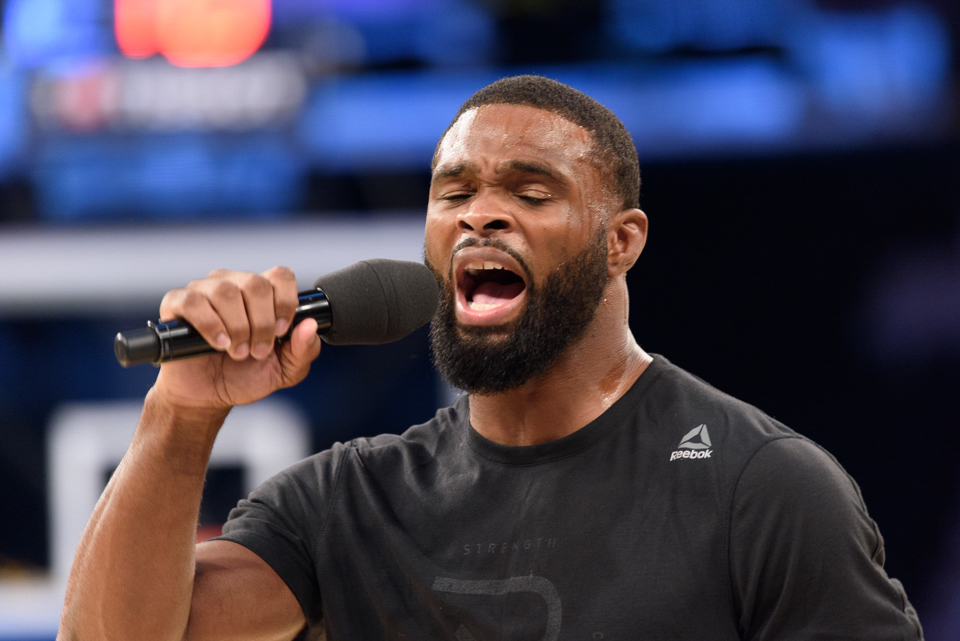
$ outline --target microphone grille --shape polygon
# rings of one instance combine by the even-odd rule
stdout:
[[[332,317],[330,330],[321,337],[328,343],[336,345],[361,344],[380,344],[398,340],[422,326],[435,315],[439,298],[439,286],[431,271],[421,263],[383,259],[372,259],[359,262],[351,266],[328,274],[317,280],[316,287],[322,290],[329,298]]]

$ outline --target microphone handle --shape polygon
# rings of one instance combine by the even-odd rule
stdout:
[[[116,335],[114,343],[115,357],[124,368],[148,362],[158,366],[164,362],[217,352],[217,350],[206,342],[195,328],[182,319],[165,322],[147,322],[147,327],[121,332]],[[298,304],[291,327],[285,336],[276,340],[287,340],[295,325],[308,318],[314,318],[318,324],[317,334],[327,333],[332,325],[332,314],[330,304],[326,295],[320,288],[298,293]]]

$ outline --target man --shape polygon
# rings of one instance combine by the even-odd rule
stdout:
[[[639,348],[629,329],[626,275],[645,245],[648,220],[638,208],[639,173],[633,144],[617,117],[585,95],[548,79],[518,76],[487,86],[465,103],[436,148],[426,225],[425,257],[443,289],[442,304],[431,329],[436,361],[445,377],[471,394],[403,435],[355,440],[309,458],[267,482],[234,511],[220,539],[193,546],[205,468],[218,428],[232,405],[249,403],[302,379],[321,348],[313,321],[303,321],[281,349],[272,345],[289,327],[297,297],[294,276],[280,267],[258,275],[218,271],[164,297],[160,316],[187,318],[222,354],[162,365],[131,446],[92,517],[78,551],[64,609],[62,639],[287,639],[325,634],[327,639],[921,639],[920,624],[899,583],[884,574],[882,541],[853,481],[829,454],[781,424]]]

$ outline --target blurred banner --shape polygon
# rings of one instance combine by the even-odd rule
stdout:
[[[431,151],[456,107],[477,88],[502,75],[531,72],[552,76],[599,98],[623,118],[644,160],[739,154],[780,153],[936,139],[948,134],[953,110],[949,23],[931,7],[914,3],[840,12],[799,0],[729,0],[699,1],[611,0],[605,3],[473,3],[462,0],[388,0],[363,2],[264,0],[8,0],[4,9],[0,115],[0,180],[24,181],[33,195],[32,207],[16,216],[36,220],[134,220],[142,218],[274,215],[301,211],[320,198],[311,176],[426,171]],[[567,45],[579,54],[544,59],[520,45],[527,39],[513,30],[525,21],[566,33],[576,18],[585,20]]]

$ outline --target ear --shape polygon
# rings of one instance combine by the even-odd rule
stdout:
[[[634,264],[644,248],[647,236],[648,220],[644,212],[639,209],[626,209],[612,216],[608,224],[607,236],[608,244],[608,277],[612,278],[625,274]]]

